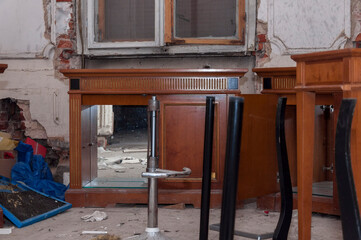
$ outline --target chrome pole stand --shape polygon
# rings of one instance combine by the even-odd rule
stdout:
[[[147,168],[147,172],[144,172],[140,175],[144,178],[148,178],[148,220],[147,227],[144,233],[138,236],[133,236],[126,239],[143,240],[170,240],[172,239],[161,233],[158,227],[158,178],[181,177],[185,177],[191,175],[191,169],[184,167],[182,171],[174,171],[170,170],[160,169],[158,167],[159,160],[157,156],[157,122],[159,107],[159,103],[154,95],[150,101],[149,99],[148,107],[148,111],[151,131],[149,136],[150,140],[150,154],[148,154]]]

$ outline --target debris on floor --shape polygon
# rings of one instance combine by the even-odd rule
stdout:
[[[142,152],[146,152],[149,150],[145,149],[139,149],[131,148],[127,148],[122,151],[125,153],[129,153]]]
[[[4,215],[15,225],[20,228],[26,226],[27,226],[53,216],[68,209],[72,207],[71,204],[56,198],[44,194],[18,182],[11,181],[4,177],[0,177],[0,205],[3,210]]]
[[[98,236],[90,240],[121,240],[121,238],[117,236],[113,235],[100,235],[102,236]]]
[[[173,209],[182,210],[186,208],[185,204],[184,203],[181,203],[177,204],[169,205],[162,208],[169,209]]]
[[[102,235],[107,234],[107,231],[82,231],[82,235]]]
[[[81,217],[82,220],[86,222],[90,222],[101,221],[107,219],[107,214],[105,212],[95,211],[94,213],[87,215]]]
[[[9,228],[0,228],[0,235],[8,235],[12,233],[12,231],[13,227]]]

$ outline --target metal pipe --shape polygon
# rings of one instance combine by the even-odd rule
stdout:
[[[149,178],[148,181],[148,221],[147,228],[158,228],[158,180],[155,178]],[[156,121],[157,101],[155,96],[152,96],[149,106],[150,106],[151,124],[151,151],[150,156],[147,163],[147,172],[151,172],[154,173],[158,167],[158,160],[156,156]]]
[[[239,166],[241,143],[242,120],[243,116],[243,108],[244,102],[243,98],[237,97],[230,97],[229,104],[229,108],[227,132],[226,152],[225,165],[224,177],[223,186],[222,201],[221,218],[219,240],[233,240],[234,229],[235,219],[235,212],[237,192],[238,170]]]
[[[209,217],[210,201],[211,181],[212,163],[213,138],[214,116],[214,107],[215,97],[207,97],[206,100],[205,128],[204,140],[203,163],[202,189],[201,198],[200,230],[199,235],[199,240],[208,240]]]

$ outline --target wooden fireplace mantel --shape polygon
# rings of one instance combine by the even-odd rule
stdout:
[[[6,70],[4,69],[7,69],[8,65],[6,64],[0,64],[0,73],[2,73]]]

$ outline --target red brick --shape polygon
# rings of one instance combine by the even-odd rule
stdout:
[[[23,116],[23,112],[22,110],[19,114],[19,120],[24,121],[25,119],[24,114]]]
[[[62,34],[58,36],[58,39],[70,39],[70,37],[66,34]]]
[[[263,50],[263,43],[258,43],[258,50]]]
[[[24,136],[24,131],[20,130],[16,130],[12,135],[12,138],[15,140],[23,140]]]
[[[3,111],[1,112],[0,113],[0,121],[4,122],[8,121],[8,113],[4,111]]]
[[[7,121],[5,122],[0,122],[0,130],[7,130],[8,126],[9,126]]]
[[[13,122],[12,124],[15,130],[21,129],[21,122]]]
[[[73,48],[73,45],[71,41],[69,40],[60,40],[57,46],[59,48]]]
[[[25,122],[21,122],[21,127],[20,128],[21,130],[25,130],[26,129]]]
[[[361,41],[361,33],[359,34],[358,35],[355,40],[356,41]]]
[[[261,43],[265,43],[266,41],[266,35],[264,34],[259,34],[258,37],[258,42]]]

